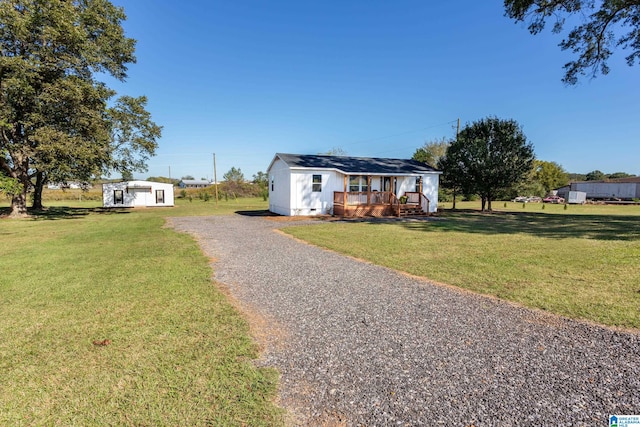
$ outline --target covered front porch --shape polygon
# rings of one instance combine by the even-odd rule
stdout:
[[[413,216],[428,215],[430,211],[430,200],[422,193],[422,180],[420,176],[372,176],[344,175],[344,191],[333,191],[333,214],[337,216],[352,217],[358,217],[371,216],[375,217],[394,216]],[[413,187],[414,191],[406,191],[407,187]]]

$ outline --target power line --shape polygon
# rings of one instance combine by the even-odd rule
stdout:
[[[431,129],[449,124],[457,123],[457,119],[435,125],[430,126],[423,128],[418,129],[385,136],[368,139],[345,144],[347,146],[359,144],[376,141],[394,137],[401,136],[414,133],[421,132],[425,130]]]

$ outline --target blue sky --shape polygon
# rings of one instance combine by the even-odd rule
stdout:
[[[216,156],[218,179],[233,166],[240,168],[248,180],[258,171],[265,171],[276,152],[315,154],[338,148],[353,156],[408,158],[427,141],[454,136],[457,118],[464,125],[488,116],[517,120],[535,149],[537,159],[557,162],[570,172],[583,173],[598,169],[606,173],[621,171],[640,175],[640,66],[627,67],[623,52],[617,51],[610,62],[611,73],[567,88],[562,82],[562,65],[572,57],[558,48],[561,37],[548,31],[534,37],[524,26],[504,17],[502,1],[463,0],[446,2],[361,0],[319,1],[194,0],[189,2],[154,0],[114,0],[115,4],[124,7],[128,17],[124,25],[128,36],[137,39],[137,63],[130,66],[126,83],[107,82],[122,95],[147,95],[154,120],[164,128],[157,155],[149,161],[149,171],[135,177],[161,176],[207,178],[213,177],[213,152]]]

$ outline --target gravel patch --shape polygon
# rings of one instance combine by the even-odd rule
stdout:
[[[225,284],[242,306],[269,320],[256,325],[266,344],[259,364],[276,368],[281,372],[280,403],[293,415],[293,425],[402,426],[607,426],[609,414],[640,414],[640,333],[619,331],[519,307],[506,302],[431,283],[296,241],[275,230],[292,223],[278,223],[263,218],[235,216],[171,218],[174,229],[195,234],[204,252],[212,257],[216,280]]]

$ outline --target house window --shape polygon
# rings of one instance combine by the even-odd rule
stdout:
[[[364,192],[368,192],[369,189],[368,184],[368,178],[365,176],[361,176],[361,191]]]
[[[123,190],[114,190],[114,204],[124,204],[124,194]]]
[[[314,174],[312,178],[312,192],[321,192],[322,190],[322,175],[316,175]]]
[[[416,177],[415,184],[415,192],[420,192],[421,183],[422,181],[422,177]]]
[[[368,181],[366,176],[351,176],[349,182],[349,192],[368,192]]]
[[[274,178],[272,175],[271,180],[271,191],[274,191]]]
[[[359,192],[360,190],[360,176],[351,176],[349,182],[349,191],[352,192]]]
[[[156,190],[156,203],[159,204],[164,204],[164,190]]]

